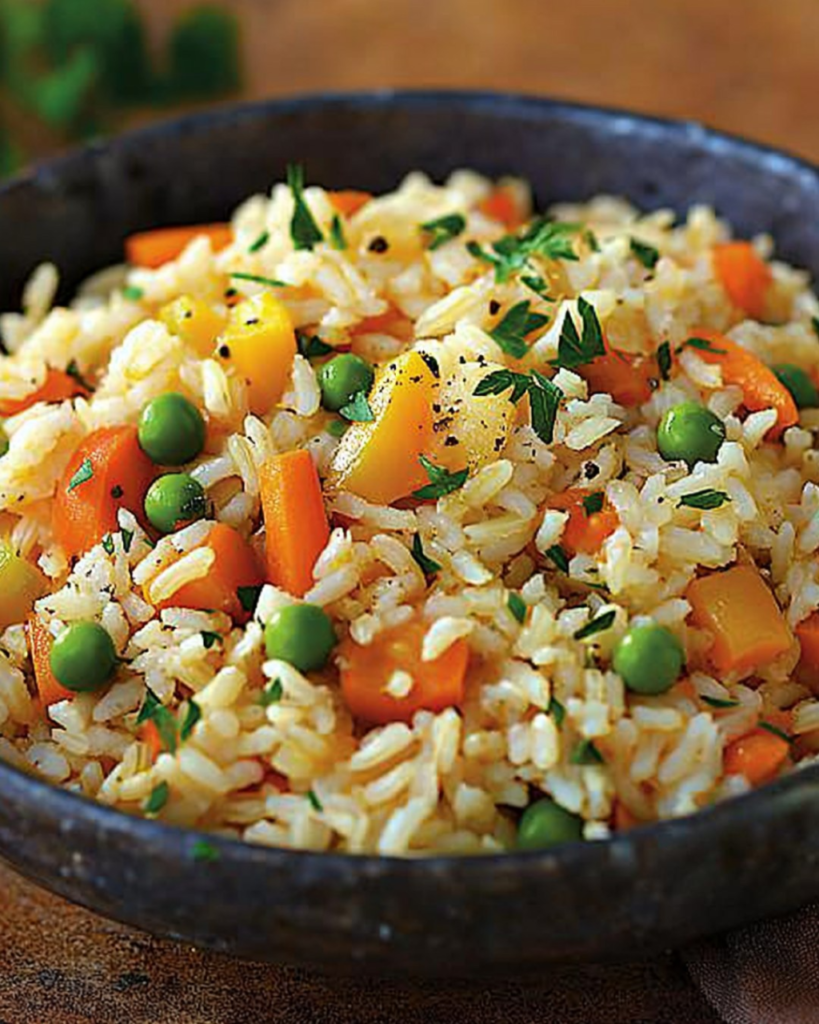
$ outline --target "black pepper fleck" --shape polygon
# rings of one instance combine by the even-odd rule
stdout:
[[[368,246],[368,250],[373,253],[382,254],[388,251],[389,247],[388,241],[382,236],[377,236],[371,240]]]

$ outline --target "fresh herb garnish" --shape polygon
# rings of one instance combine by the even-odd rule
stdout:
[[[101,543],[104,550],[109,556],[113,556],[115,551],[114,538],[109,532],[103,538]]]
[[[252,614],[255,610],[261,593],[262,585],[251,585],[249,586],[241,586],[237,588],[237,596],[243,609],[247,612]]]
[[[528,288],[545,301],[553,302],[554,300],[550,295],[548,291],[549,287],[548,283],[542,276],[534,274],[522,275],[520,279],[521,284]]]
[[[163,809],[166,804],[169,797],[170,790],[167,782],[163,781],[156,785],[152,790],[144,805],[144,812],[149,815],[154,815]]]
[[[299,165],[289,165],[287,169],[287,182],[292,194],[294,203],[294,210],[290,225],[290,232],[294,247],[298,250],[311,250],[318,243],[323,241],[324,237],[315,220],[304,198],[304,175],[303,168]]]
[[[259,703],[264,709],[282,700],[283,692],[283,686],[280,679],[276,678],[268,685],[263,689],[259,697]]]
[[[524,600],[518,593],[513,592],[509,594],[507,604],[508,610],[521,625],[525,620],[528,606]]]
[[[144,290],[138,286],[128,285],[122,288],[122,295],[126,300],[136,302],[141,300],[144,296]]]
[[[715,354],[726,354],[726,350],[715,346],[709,340],[696,337],[691,337],[678,346],[676,350],[678,354],[686,348],[690,348]]]
[[[528,335],[548,323],[549,318],[543,314],[535,313],[530,313],[530,300],[523,300],[512,307],[498,324],[487,333],[506,354],[519,359],[526,355],[529,349],[526,339]]]
[[[254,254],[261,250],[268,242],[270,238],[270,233],[266,230],[264,230],[251,245],[248,250],[249,253]]]
[[[583,239],[592,251],[596,253],[601,251],[599,242],[595,233],[590,229],[586,229],[583,233]]]
[[[443,467],[436,466],[426,456],[420,455],[419,460],[427,475],[430,483],[412,492],[414,497],[422,499],[437,499],[462,487],[468,478],[468,468],[453,473]]]
[[[72,359],[68,364],[65,371],[67,375],[71,377],[85,390],[89,392],[93,392],[94,388],[85,378],[81,372],[75,359]]]
[[[535,256],[550,260],[562,259],[576,261],[578,257],[573,248],[572,238],[580,229],[579,225],[539,219],[535,221],[520,235],[509,234],[491,245],[492,252],[488,252],[475,242],[468,243],[467,249],[475,257],[493,265],[497,283],[508,282],[512,276],[524,270],[531,271],[535,270],[528,261]]]
[[[547,714],[554,718],[556,726],[560,729],[565,719],[566,713],[565,707],[559,700],[551,695],[547,709]]]
[[[812,326],[815,333],[819,338],[819,317],[811,317]]]
[[[187,740],[197,722],[201,719],[202,715],[200,707],[192,698],[187,701],[187,708],[180,729],[180,740],[183,741]]]
[[[130,552],[131,547],[134,536],[134,531],[123,528],[120,532],[121,534],[123,549],[126,554]]]
[[[700,695],[700,700],[708,706],[718,709],[725,709],[738,707],[740,703],[739,701],[726,699],[716,698],[705,695]]]
[[[647,270],[653,270],[655,267],[660,257],[658,250],[652,246],[642,242],[635,238],[631,238],[630,243],[631,252]]]
[[[202,642],[206,650],[210,649],[216,644],[222,640],[221,634],[210,631],[201,631]]]
[[[339,439],[344,435],[349,428],[349,423],[345,422],[342,420],[333,420],[327,424],[326,431],[333,437]]]
[[[148,689],[142,706],[136,720],[137,725],[150,721],[154,723],[164,747],[171,753],[175,753],[178,744],[177,735],[177,722],[171,711],[163,705],[152,691]]]
[[[342,223],[339,214],[334,214],[331,222],[329,239],[332,247],[337,250],[342,251],[346,250],[348,246],[344,233]]]
[[[569,760],[571,764],[584,766],[604,764],[604,758],[591,739],[582,739],[576,745],[571,752]]]
[[[414,559],[421,569],[425,576],[433,575],[441,570],[441,565],[425,554],[419,532],[415,533],[413,537],[411,552]]]
[[[232,272],[229,276],[236,279],[260,284],[274,288],[279,288],[288,287],[287,283],[279,280],[260,275],[241,272]]]
[[[453,213],[425,222],[420,225],[421,230],[428,236],[428,250],[435,250],[445,243],[458,236],[466,229],[466,219],[460,213]]]
[[[604,495],[602,491],[598,491],[588,495],[583,498],[582,503],[586,515],[589,516],[601,512],[604,504]]]
[[[545,553],[547,556],[561,572],[568,574],[569,570],[569,559],[564,549],[560,545],[556,544],[548,548]]]
[[[790,736],[779,727],[768,721],[764,720],[760,720],[758,724],[759,728],[763,729],[776,736],[788,743],[793,742],[793,737]]]
[[[309,359],[321,357],[332,352],[333,348],[316,335],[309,336],[301,332],[297,332],[296,338],[299,351],[303,357]]]
[[[90,458],[85,458],[79,468],[70,480],[68,487],[68,492],[73,490],[93,477],[93,467]]]
[[[580,295],[577,306],[582,323],[581,335],[579,334],[569,311],[566,312],[559,339],[556,366],[572,369],[590,363],[596,358],[606,354],[601,325],[593,306]]]
[[[339,415],[352,422],[374,422],[375,416],[369,403],[366,392],[360,391],[355,393],[351,401],[339,409]]]
[[[553,441],[554,427],[560,401],[563,396],[562,390],[533,368],[527,375],[508,370],[493,371],[480,381],[473,392],[474,396],[498,395],[511,388],[509,399],[513,404],[517,404],[525,393],[529,395],[531,424],[535,432],[541,440],[548,444]]]
[[[310,789],[306,795],[311,807],[317,812],[322,812],[324,808],[314,790]]]
[[[616,615],[616,609],[612,609],[599,615],[594,618],[584,626],[577,630],[573,635],[575,640],[584,640],[598,633],[609,629],[614,622]]]
[[[681,496],[677,507],[688,507],[701,510],[710,510],[717,509],[727,502],[731,501],[730,496],[725,492],[707,488],[702,490]]]
[[[212,844],[205,840],[196,840],[191,847],[191,856],[194,861],[207,863],[219,861],[220,857],[219,852]]]
[[[657,360],[658,366],[662,379],[665,381],[669,380],[672,363],[672,359],[670,345],[668,341],[664,341],[657,349]]]

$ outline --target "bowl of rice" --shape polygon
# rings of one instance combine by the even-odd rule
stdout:
[[[121,921],[240,956],[331,968],[448,974],[519,973],[554,960],[628,958],[792,908],[815,896],[819,722],[819,305],[810,277],[819,267],[818,172],[794,158],[690,125],[507,95],[385,93],[293,99],[203,113],[73,153],[0,187],[0,600],[0,855],[55,891]]]

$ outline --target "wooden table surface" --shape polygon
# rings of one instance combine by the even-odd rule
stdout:
[[[382,87],[475,87],[518,90],[695,119],[794,150],[819,161],[819,63],[816,59],[819,9],[815,0],[649,0],[575,0],[561,4],[533,0],[365,0],[235,0],[231,5],[242,18],[249,98],[316,90]],[[698,1024],[717,1020],[691,983],[680,959],[670,954],[650,964],[552,969],[538,981],[484,988],[474,984],[327,979],[284,968],[243,964],[153,938],[105,921],[46,894],[0,866],[0,1024],[131,1024],[253,1024],[264,1021],[372,1024],[391,1021],[527,1024],[594,1024],[601,991],[612,1009],[607,1021]],[[172,18],[191,0],[138,0],[159,40]]]

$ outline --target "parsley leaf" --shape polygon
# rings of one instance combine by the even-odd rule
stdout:
[[[711,342],[706,339],[691,337],[677,347],[676,351],[679,353],[686,348],[693,348],[697,350],[708,352],[714,354],[726,354],[726,350],[715,346]]]
[[[144,290],[138,286],[128,285],[122,288],[122,295],[126,300],[136,302],[140,301],[144,296]]]
[[[157,814],[165,805],[169,797],[169,784],[164,780],[154,787],[151,792],[144,805],[143,809],[146,814],[153,815]]]
[[[729,700],[711,697],[706,695],[700,695],[700,700],[708,706],[719,709],[724,709],[738,707],[740,702],[736,700]]]
[[[427,475],[430,483],[412,492],[414,497],[422,499],[437,499],[462,487],[468,478],[468,470],[464,469],[453,473],[446,469],[435,465],[426,456],[420,455],[419,460]]]
[[[212,631],[201,631],[201,635],[204,647],[207,650],[211,649],[216,643],[220,642],[222,638],[220,634]]]
[[[301,332],[297,332],[296,338],[299,351],[304,358],[310,359],[324,356],[332,352],[333,348],[316,335],[308,336]]]
[[[425,222],[420,225],[421,230],[429,236],[428,249],[432,251],[464,232],[466,225],[466,221],[462,214],[456,213],[442,216],[436,219]]]
[[[657,348],[657,360],[658,366],[662,379],[665,381],[669,380],[672,363],[672,359],[669,341],[665,341]]]
[[[101,543],[104,550],[109,556],[114,556],[115,548],[113,537],[109,532],[103,538]]]
[[[524,623],[526,616],[528,607],[524,599],[517,593],[513,592],[509,594],[507,604],[508,610],[520,624]]]
[[[792,742],[793,738],[777,726],[770,722],[761,719],[758,724],[759,728],[763,729],[776,736],[788,743]]]
[[[66,374],[74,379],[84,389],[89,392],[93,392],[94,388],[84,377],[81,372],[75,359],[72,359],[68,364],[66,368]]]
[[[505,391],[511,389],[509,400],[516,405],[525,394],[529,394],[531,423],[538,436],[547,444],[552,442],[555,422],[560,401],[563,395],[560,389],[536,370],[532,370],[528,375],[504,369],[490,373],[478,383],[473,393],[477,397],[501,394]]]
[[[571,764],[584,766],[604,764],[604,759],[592,740],[588,739],[583,739],[578,742],[571,752],[569,760]]]
[[[591,229],[586,229],[583,233],[583,239],[592,251],[596,253],[601,251],[600,245],[596,235]]]
[[[180,740],[183,741],[187,740],[196,724],[202,718],[202,713],[198,704],[191,698],[187,703],[187,707],[185,715],[180,728]]]
[[[163,705],[152,691],[148,689],[142,706],[136,720],[137,725],[150,721],[154,723],[163,745],[170,753],[175,753],[178,745],[177,734],[177,722],[171,711]]]
[[[550,260],[562,259],[576,261],[578,257],[574,250],[571,236],[576,235],[580,229],[579,225],[539,219],[535,221],[520,235],[510,234],[491,244],[492,252],[484,251],[478,243],[470,242],[467,246],[468,251],[475,257],[493,265],[497,283],[504,283],[520,271],[533,269],[528,261],[535,256]]]
[[[238,280],[256,283],[275,288],[288,287],[287,283],[279,280],[255,274],[240,272],[232,272],[229,276]]]
[[[193,860],[197,862],[209,863],[218,861],[221,858],[219,852],[212,844],[205,840],[196,840],[191,847],[191,855]]]
[[[566,713],[565,708],[559,700],[553,696],[551,696],[547,708],[547,714],[553,717],[558,728],[560,728],[564,722]]]
[[[495,327],[488,332],[490,336],[506,354],[516,358],[521,358],[526,355],[529,349],[526,339],[528,335],[548,323],[549,317],[536,313],[530,313],[530,304],[529,300],[523,300],[512,307]]]
[[[355,393],[351,401],[339,409],[339,414],[344,418],[352,422],[373,422],[375,417],[367,398],[367,392],[360,391]]]
[[[545,554],[554,564],[559,570],[566,574],[569,572],[569,559],[565,551],[561,546],[556,544],[548,548]]]
[[[94,474],[92,464],[90,458],[85,458],[76,473],[72,477],[67,488],[70,492],[92,478]]]
[[[531,385],[531,379],[529,375],[509,370],[498,370],[489,374],[480,381],[472,394],[478,397],[489,395],[498,395],[512,387],[512,392],[509,399],[515,405],[528,391]]]
[[[425,554],[419,533],[414,533],[411,552],[414,559],[426,576],[433,575],[441,570],[441,565]]]
[[[304,198],[304,177],[303,168],[299,165],[289,165],[287,169],[287,182],[292,194],[294,202],[294,210],[290,225],[291,238],[297,250],[311,250],[318,243],[323,241],[324,237],[315,220]]]
[[[277,678],[264,688],[259,697],[259,703],[264,709],[280,701],[283,695],[283,686],[280,679]]]
[[[731,501],[730,495],[723,491],[719,491],[709,488],[683,495],[679,501],[677,507],[688,507],[703,510],[708,510],[717,509],[727,502]]]
[[[268,242],[270,238],[269,232],[265,229],[257,238],[248,249],[249,253],[254,254],[261,250]]]
[[[602,511],[604,500],[604,495],[602,491],[598,491],[584,497],[582,503],[587,517]]]
[[[575,640],[584,640],[598,633],[609,629],[614,622],[616,615],[616,609],[612,609],[597,616],[575,632],[573,636]]]
[[[642,242],[635,238],[631,238],[630,243],[631,252],[647,270],[653,270],[655,267],[660,257],[658,250],[652,246]]]
[[[589,363],[599,356],[606,355],[601,326],[594,307],[580,295],[577,306],[582,324],[580,336],[569,311],[566,312],[560,334],[556,364],[561,367],[572,369]]]
[[[528,288],[545,301],[553,302],[554,300],[549,294],[548,289],[549,287],[548,283],[542,276],[534,274],[522,275],[520,279],[521,284]]]
[[[237,595],[241,605],[245,612],[254,613],[263,587],[259,585],[251,585],[249,586],[241,586],[237,588]]]
[[[314,790],[310,789],[306,794],[307,798],[310,803],[312,808],[317,812],[322,812],[324,808]]]
[[[341,220],[339,214],[335,213],[332,219],[330,229],[330,243],[333,248],[339,251],[344,251],[349,247],[345,237]]]

